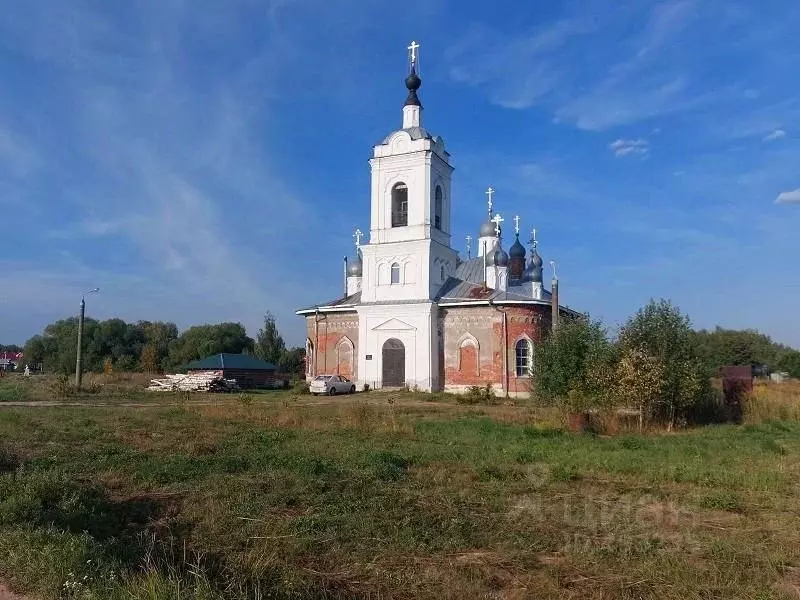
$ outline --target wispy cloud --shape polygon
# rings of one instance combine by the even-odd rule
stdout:
[[[475,26],[458,41],[447,49],[445,55],[451,64],[450,75],[457,82],[483,87],[489,91],[492,101],[505,108],[520,109],[531,107],[565,83],[555,61],[554,54],[561,52],[571,39],[589,34],[598,25],[582,16],[575,16],[557,22],[526,35],[509,39],[501,33],[482,26]],[[490,51],[476,51],[488,47]],[[527,65],[524,69],[520,69],[521,64]]]
[[[280,236],[287,223],[303,223],[306,230],[326,239],[325,227],[309,204],[282,178],[262,137],[273,122],[272,106],[254,72],[279,74],[281,61],[269,37],[250,50],[246,61],[232,68],[209,60],[201,90],[183,62],[192,36],[176,41],[167,31],[215,28],[220,45],[252,16],[237,3],[213,22],[203,24],[203,11],[185,11],[182,3],[164,3],[154,15],[148,8],[126,23],[110,12],[71,7],[68,20],[51,18],[31,8],[26,14],[0,18],[0,34],[16,27],[28,32],[19,38],[19,52],[48,63],[59,84],[60,103],[73,107],[67,135],[63,123],[52,123],[36,146],[0,126],[0,168],[21,176],[31,169],[39,152],[48,166],[43,180],[58,190],[58,205],[41,198],[41,218],[32,236],[47,236],[51,243],[41,247],[51,268],[14,269],[13,277],[15,289],[33,289],[53,280],[52,268],[60,265],[66,275],[57,281],[69,287],[66,278],[81,279],[75,266],[47,247],[60,247],[95,265],[91,274],[109,297],[119,297],[110,289],[131,278],[146,280],[145,288],[159,291],[159,312],[177,315],[181,326],[228,316],[255,328],[265,308],[274,311],[289,334],[303,326],[292,314],[294,307],[310,303],[309,295],[327,296],[324,286],[306,282],[290,261],[274,260],[275,245],[267,241],[282,238],[280,254],[301,256],[301,236]],[[20,193],[39,194],[30,182],[19,183]],[[145,301],[139,318],[151,317]],[[41,43],[49,35],[58,48]],[[132,65],[123,75],[119,64]],[[224,303],[225,310],[209,310]],[[271,282],[282,281],[279,291]]]
[[[787,134],[785,130],[781,129],[776,129],[770,133],[763,138],[763,141],[768,142],[774,141],[785,138]]]
[[[609,149],[613,151],[616,156],[620,157],[632,155],[646,156],[649,152],[649,142],[644,139],[618,139],[609,145]]]
[[[522,109],[538,104],[550,107],[558,120],[574,123],[581,129],[602,129],[692,107],[701,101],[689,87],[685,71],[669,65],[677,50],[673,42],[696,17],[696,2],[692,0],[676,0],[665,2],[646,2],[648,9],[644,27],[638,26],[642,33],[630,34],[640,16],[639,11],[630,5],[622,5],[611,11],[579,9],[547,27],[519,36],[502,35],[483,29],[471,33],[450,49],[451,76],[457,81],[481,86],[488,90],[493,102],[508,108]],[[620,40],[614,48],[602,41],[612,39]]]
[[[558,122],[572,124],[583,130],[601,130],[658,118],[696,113],[708,116],[705,111],[715,109],[713,121],[722,121],[726,132],[736,131],[730,112],[744,113],[751,110],[754,98],[770,99],[781,86],[775,84],[791,73],[789,55],[777,61],[771,48],[775,39],[791,39],[790,19],[772,20],[772,12],[759,21],[751,8],[715,0],[644,0],[634,3],[618,3],[612,12],[595,3],[563,3],[564,12],[551,24],[517,35],[480,28],[478,36],[474,30],[451,48],[451,75],[456,81],[481,87],[494,103],[507,108],[524,109],[537,105],[551,111]],[[718,67],[727,58],[743,69],[733,75]],[[719,46],[708,52],[708,39],[732,40],[724,45],[725,56]],[[772,37],[773,43],[767,45],[763,38]],[[749,69],[752,75],[746,78],[741,74]],[[800,12],[793,10],[796,19]]]
[[[781,204],[791,204],[800,203],[800,188],[795,190],[781,192],[778,196],[775,202]]]

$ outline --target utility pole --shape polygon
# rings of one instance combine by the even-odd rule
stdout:
[[[82,382],[82,342],[85,314],[85,295],[81,298],[80,308],[80,312],[78,324],[77,347],[76,363],[75,384],[76,389],[80,390]],[[99,292],[99,288],[94,288],[86,293],[86,295]]]
[[[85,312],[85,298],[81,298],[80,311],[78,324],[77,351],[75,381],[75,386],[77,390],[80,390],[82,377],[82,341]]]

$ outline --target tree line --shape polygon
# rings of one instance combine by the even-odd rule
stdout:
[[[276,326],[273,315],[266,313],[264,322],[255,339],[250,337],[241,323],[230,322],[192,326],[180,333],[175,323],[143,321],[129,323],[117,318],[105,320],[86,319],[84,323],[82,361],[86,371],[101,372],[105,370],[158,372],[179,370],[189,362],[219,353],[245,353],[254,355],[278,366],[281,373],[302,373],[305,352],[303,347],[287,347]],[[75,370],[78,318],[73,317],[57,321],[45,327],[42,333],[34,336],[27,341],[22,349],[25,364],[40,365],[47,372],[71,373]]]
[[[588,317],[564,321],[537,347],[534,366],[537,396],[546,402],[560,403],[574,411],[622,407],[638,409],[642,422],[659,422],[671,425],[681,422],[707,420],[710,412],[717,411],[711,381],[723,365],[747,365],[763,367],[762,371],[785,370],[795,377],[800,377],[800,351],[775,343],[767,336],[751,330],[735,331],[718,328],[712,331],[692,329],[689,318],[667,300],[652,301],[627,320],[614,338],[602,323]]]

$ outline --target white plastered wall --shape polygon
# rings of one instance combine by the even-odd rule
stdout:
[[[359,357],[358,372],[360,385],[368,384],[372,388],[382,388],[382,350],[385,342],[393,338],[401,341],[405,349],[405,384],[428,392],[439,387],[438,343],[436,335],[436,305],[427,301],[415,304],[358,306],[357,310],[359,317]]]

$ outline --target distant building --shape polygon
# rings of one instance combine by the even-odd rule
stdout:
[[[770,374],[770,380],[775,383],[783,383],[789,379],[789,372],[774,372]]]
[[[15,370],[22,361],[23,357],[23,352],[0,352],[0,371],[8,371]]]
[[[188,373],[214,373],[226,379],[234,379],[240,387],[246,388],[259,387],[273,387],[276,383],[276,366],[253,356],[241,354],[222,353],[189,363],[186,368]]]

